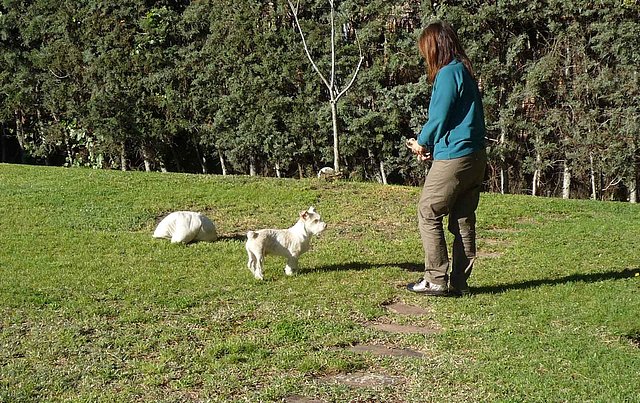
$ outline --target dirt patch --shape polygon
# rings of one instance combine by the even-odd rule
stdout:
[[[389,347],[381,345],[358,345],[348,348],[347,351],[356,353],[368,353],[379,356],[394,357],[406,357],[419,358],[424,356],[424,354],[418,351],[406,348],[401,348]]]
[[[520,232],[521,231],[515,228],[492,228],[486,231],[489,231],[487,232],[502,234],[515,234]]]
[[[390,386],[398,385],[404,382],[404,378],[380,373],[356,372],[357,373],[330,375],[319,379],[321,381],[327,383],[334,383],[358,387]]]
[[[412,305],[405,304],[401,302],[394,302],[389,304],[383,305],[387,310],[393,313],[401,315],[425,315],[431,313],[427,309],[420,307]]]
[[[365,327],[391,333],[410,334],[423,334],[427,335],[439,333],[441,330],[440,328],[433,326],[424,326],[404,325],[389,323],[366,323]]]
[[[512,242],[508,240],[492,238],[479,238],[478,240],[482,243],[483,243],[489,246],[496,246],[507,247],[512,245]]]
[[[502,252],[498,252],[478,251],[477,253],[477,257],[482,258],[498,258],[502,256],[503,254]]]
[[[503,250],[508,247],[512,245],[512,242],[508,240],[492,238],[480,238],[478,242],[482,245],[478,248],[477,256],[483,258],[497,258],[503,256]],[[484,250],[485,245],[489,250]]]
[[[525,225],[529,225],[538,224],[538,221],[533,217],[521,217],[516,220],[516,223]]]
[[[325,401],[312,398],[310,398],[298,395],[290,395],[292,396],[285,397],[284,400],[285,403],[325,403],[323,402]]]

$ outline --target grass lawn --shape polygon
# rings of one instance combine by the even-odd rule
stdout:
[[[70,169],[0,164],[0,401],[281,401],[292,394],[328,402],[511,401],[640,402],[640,205],[483,194],[478,214],[479,257],[471,281],[472,297],[431,299],[406,293],[403,285],[420,277],[423,258],[414,212],[420,188],[357,183]],[[301,272],[290,278],[283,274],[284,258],[267,257],[264,282],[254,280],[246,265],[243,235],[248,229],[289,227],[300,212],[313,204],[329,226],[300,260]],[[221,240],[182,246],[150,237],[159,218],[174,210],[197,210],[206,213],[217,225]],[[365,371],[399,377],[403,382],[392,386],[355,387],[323,381],[323,376]],[[421,351],[422,358],[383,357],[347,351],[346,346],[375,344]],[[432,335],[387,333],[364,325],[386,323],[436,327],[442,330]],[[397,301],[421,307],[429,313],[419,316],[390,314],[383,304]]]

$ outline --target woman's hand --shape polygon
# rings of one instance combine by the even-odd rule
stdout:
[[[416,138],[411,138],[406,140],[406,145],[416,156],[419,161],[424,161],[431,160],[432,156],[428,149],[418,144]]]

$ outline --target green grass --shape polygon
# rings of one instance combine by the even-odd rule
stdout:
[[[483,194],[478,214],[480,257],[470,282],[474,295],[460,299],[429,299],[407,293],[403,284],[418,278],[423,260],[414,211],[420,189],[371,184],[68,169],[0,164],[0,401],[277,401],[294,394],[329,401],[560,401],[640,402],[640,205]],[[267,257],[264,282],[255,281],[246,267],[246,253],[240,236],[250,229],[291,226],[298,212],[313,204],[330,226],[302,258],[300,274],[289,278],[283,274],[284,259]],[[184,246],[150,238],[158,219],[168,212],[181,209],[202,210],[216,222],[222,240]],[[406,378],[400,386],[359,388],[322,383],[321,376],[367,370]],[[343,347],[360,343],[376,343],[416,349],[425,353],[425,358],[387,358],[349,353]],[[374,321],[440,326],[443,332],[433,335],[401,335],[384,333],[362,325]],[[431,314],[407,318],[386,312],[382,305],[393,300],[425,307]]]

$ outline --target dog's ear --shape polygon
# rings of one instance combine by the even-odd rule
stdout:
[[[311,213],[316,213],[315,209],[312,205],[310,208],[309,206],[308,212]]]
[[[302,219],[307,219],[308,215],[308,212],[306,211],[301,211],[300,214],[299,214]]]

